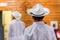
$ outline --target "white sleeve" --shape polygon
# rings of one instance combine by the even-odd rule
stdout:
[[[24,28],[23,34],[25,30],[25,23],[23,23],[23,30]]]
[[[51,38],[52,36],[52,40],[57,40],[54,30],[53,28],[51,32],[52,33]]]
[[[12,27],[11,23],[8,27],[8,29],[7,40],[11,40],[13,35],[12,34],[13,29],[12,31]]]
[[[29,40],[28,28],[26,28],[24,32],[24,34],[25,40]]]
[[[25,27],[25,23],[23,21],[21,24],[22,31],[23,29],[23,33],[24,35]]]

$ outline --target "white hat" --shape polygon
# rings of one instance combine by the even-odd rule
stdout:
[[[32,9],[27,9],[27,13],[33,16],[39,17],[44,16],[49,14],[49,9],[48,8],[44,8],[42,5],[38,4],[36,4],[36,5],[31,8]]]
[[[12,14],[16,19],[19,19],[23,16],[17,11],[13,11]]]

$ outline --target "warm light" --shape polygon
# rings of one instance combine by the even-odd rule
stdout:
[[[7,3],[2,3],[1,1],[0,6],[7,6]]]

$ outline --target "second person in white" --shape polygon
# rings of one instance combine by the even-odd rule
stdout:
[[[14,11],[13,10],[12,15],[15,19],[12,20],[8,27],[10,27],[8,29],[8,33],[7,40],[21,40],[23,36],[24,32],[25,26],[24,22],[23,22],[20,20],[22,16],[18,11]]]

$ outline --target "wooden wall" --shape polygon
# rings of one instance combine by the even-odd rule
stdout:
[[[7,2],[8,4],[8,6],[6,7],[0,7],[0,10],[13,10],[11,11],[16,10],[17,10],[22,13],[23,17],[22,18],[22,22],[23,20],[26,24],[26,26],[28,26],[32,24],[33,20],[31,16],[26,13],[26,9],[30,8],[37,3],[39,3],[46,7],[50,9],[50,14],[45,17],[44,20],[47,24],[50,24],[50,21],[58,21],[59,25],[58,23],[59,27],[60,30],[60,1],[58,0],[14,0],[16,1],[10,0],[0,0],[0,2]]]

